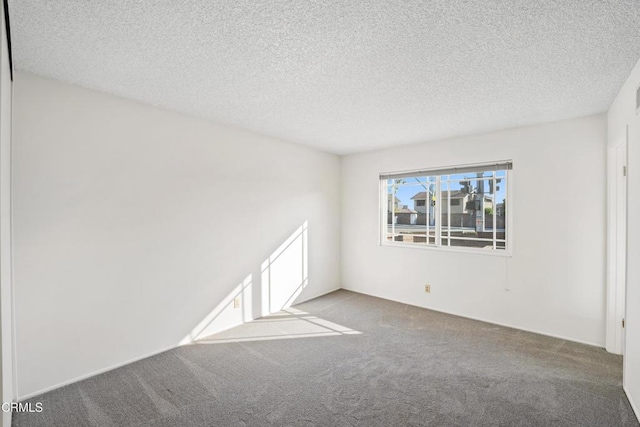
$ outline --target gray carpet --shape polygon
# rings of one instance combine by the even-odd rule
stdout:
[[[199,343],[175,349],[31,399],[43,403],[44,412],[15,414],[13,426],[245,426],[409,426],[413,425],[454,426],[639,426],[621,387],[622,357],[609,354],[602,349],[457,317],[345,291],[337,291],[283,312],[210,337]]]

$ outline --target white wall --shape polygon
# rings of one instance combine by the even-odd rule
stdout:
[[[1,340],[2,348],[0,354],[1,366],[0,373],[1,379],[0,402],[10,402],[14,400],[13,368],[12,307],[12,294],[11,237],[11,112],[12,88],[7,41],[4,17],[4,3],[0,8],[0,13],[2,24],[0,28],[0,49],[1,53],[0,62],[0,308]],[[9,426],[11,422],[11,412],[2,412],[2,425]]]
[[[599,115],[442,141],[347,156],[343,158],[342,183],[342,244],[343,288],[407,303],[601,346],[605,342],[606,115]],[[501,160],[513,159],[513,198],[509,207],[513,212],[513,257],[455,253],[424,249],[378,246],[378,173]],[[431,294],[426,294],[423,287],[431,283]]]
[[[14,84],[14,266],[18,393],[21,398],[158,351],[262,314],[270,291],[262,276],[270,277],[271,292],[296,294],[298,302],[340,287],[340,157],[92,91],[18,72]],[[241,308],[233,309],[233,296],[243,297]],[[304,238],[300,229],[307,222]],[[288,238],[291,245],[280,248]]]
[[[624,362],[624,380],[626,392],[636,413],[640,417],[640,266],[638,262],[640,258],[640,224],[637,220],[640,209],[640,115],[636,115],[636,90],[640,84],[640,62],[638,62],[613,103],[608,113],[608,138],[609,144],[616,144],[620,139],[624,139],[627,126],[629,127],[628,152],[628,171],[627,188],[628,200],[627,213],[627,290],[626,305],[626,344]]]

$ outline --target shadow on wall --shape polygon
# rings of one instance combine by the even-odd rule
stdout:
[[[191,342],[263,316],[278,312],[291,306],[309,283],[308,274],[308,224],[306,221],[297,229],[261,264],[261,273],[257,280],[250,274],[227,295],[185,338],[181,340],[180,345],[186,344]],[[344,332],[339,325],[334,325],[332,330],[322,327],[321,322],[315,321],[313,331],[308,331],[309,328],[301,328],[303,335],[322,333],[340,334]],[[308,317],[296,317],[307,326],[313,323]],[[280,315],[287,316],[301,313],[293,311],[288,311]],[[318,331],[318,326],[324,330]],[[293,335],[288,332],[283,335]]]

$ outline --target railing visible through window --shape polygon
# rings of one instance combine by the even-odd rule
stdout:
[[[508,187],[512,166],[511,162],[499,162],[501,163],[446,168],[409,172],[380,174],[381,190],[382,244],[450,248],[461,248],[493,250],[504,252],[508,249],[508,219],[510,211],[508,204]]]

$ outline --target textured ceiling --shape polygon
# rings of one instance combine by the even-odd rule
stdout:
[[[591,0],[418,1],[378,0],[369,1],[241,0],[123,0],[97,1],[11,0],[10,7],[14,60],[16,68],[228,124],[340,154],[598,113],[607,110],[640,55],[640,0],[595,1]]]

